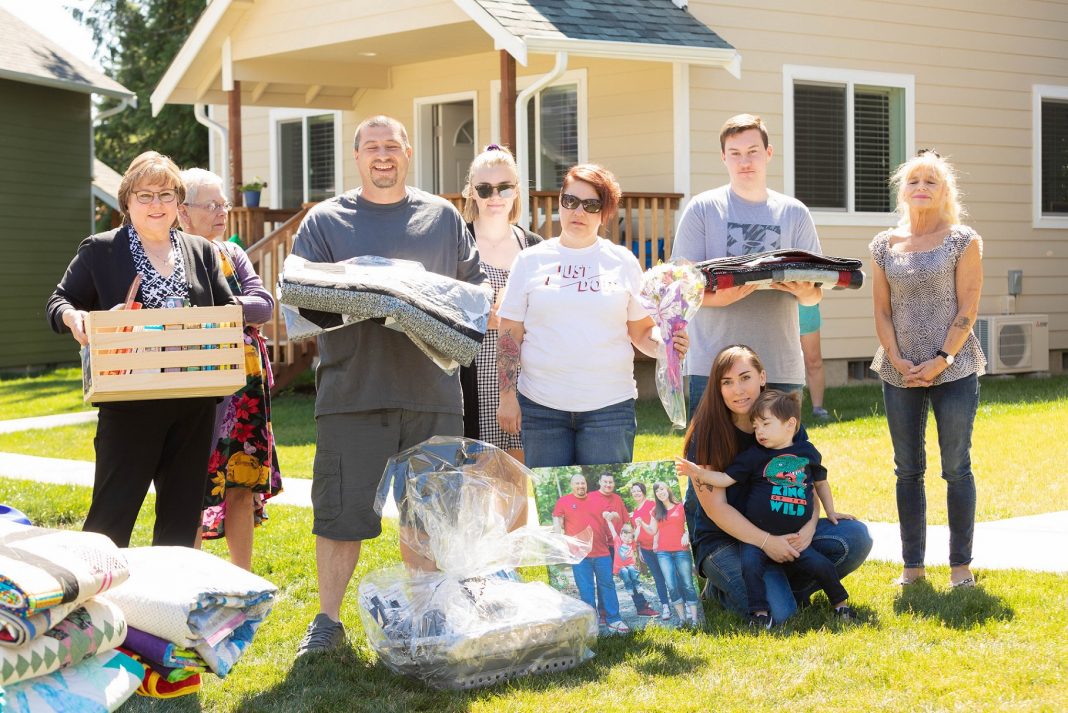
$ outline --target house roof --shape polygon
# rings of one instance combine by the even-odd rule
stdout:
[[[295,28],[279,45],[265,45],[262,34],[251,40],[241,36],[242,28],[271,22],[255,3],[244,0],[212,0],[151,95],[153,112],[157,114],[166,104],[226,103],[223,87],[233,80],[242,80],[242,105],[351,108],[365,89],[390,87],[389,67],[499,49],[506,51],[525,67],[530,54],[566,52],[579,56],[678,63],[722,67],[735,76],[740,74],[740,55],[728,42],[671,0],[440,0],[421,14],[386,10],[367,16],[362,3],[336,3],[331,9],[336,21],[330,28],[314,33],[306,27]]]
[[[32,28],[10,13],[0,9],[0,78],[26,83],[46,86],[84,93],[93,93],[121,99],[135,96],[133,92],[82,61],[54,42]]]
[[[118,201],[118,194],[122,176],[98,158],[94,157],[92,190],[94,196],[116,210],[120,209]]]

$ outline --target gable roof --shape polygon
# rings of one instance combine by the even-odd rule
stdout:
[[[121,99],[135,96],[133,92],[82,61],[54,42],[38,32],[7,11],[0,9],[0,78],[31,84],[35,84],[84,93],[93,93]]]

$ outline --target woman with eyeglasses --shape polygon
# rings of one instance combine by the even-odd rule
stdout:
[[[933,410],[937,428],[942,476],[947,485],[950,580],[951,587],[971,587],[977,583],[971,569],[976,500],[976,489],[970,458],[971,438],[979,400],[979,376],[985,373],[985,359],[973,330],[982,288],[982,239],[974,229],[961,224],[962,211],[954,168],[935,151],[925,149],[897,169],[891,180],[897,191],[898,227],[877,234],[871,243],[875,327],[880,344],[870,368],[882,378],[885,409],[894,452],[896,491],[902,546],[903,572],[897,583],[904,586],[925,578],[926,499],[925,482],[925,435],[928,410]]]
[[[234,242],[224,241],[228,214],[232,206],[224,196],[222,177],[204,169],[193,168],[182,171],[181,178],[186,191],[185,200],[178,208],[179,223],[186,232],[209,239],[217,251],[222,272],[242,308],[245,324],[244,334],[247,377],[246,385],[217,406],[200,535],[206,539],[225,538],[232,563],[251,571],[254,528],[267,518],[263,502],[281,491],[281,480],[271,420],[270,389],[273,381],[267,346],[257,327],[272,317],[275,300],[265,288],[244,250]]]
[[[163,308],[168,297],[186,300],[195,307],[234,304],[234,299],[221,272],[216,251],[206,239],[175,230],[178,207],[186,198],[177,166],[169,158],[151,150],[136,157],[123,176],[117,193],[125,224],[119,228],[84,239],[47,305],[48,322],[56,333],[69,331],[80,345],[86,345],[85,321],[88,311],[104,310],[123,305],[136,276],[141,276],[136,298],[144,308]],[[95,441],[96,459],[93,496],[83,529],[108,535],[120,548],[128,546],[137,515],[151,484],[156,492],[153,545],[193,546],[199,527],[216,400],[209,397],[101,403]]]
[[[499,319],[496,313],[499,298],[508,280],[510,267],[519,252],[542,241],[541,237],[516,225],[521,206],[518,189],[518,168],[510,151],[496,144],[491,144],[472,161],[463,193],[465,199],[463,216],[477,243],[481,266],[494,290],[494,302],[484,340],[472,366],[461,370],[464,404],[465,436],[481,440],[502,449],[521,462],[524,458],[522,442],[518,434],[505,432],[500,428],[496,417],[499,399],[496,359]]]
[[[664,348],[661,336],[638,299],[642,271],[635,256],[626,248],[599,237],[599,229],[614,217],[622,192],[613,175],[600,165],[586,164],[571,167],[564,179],[560,197],[560,235],[518,254],[498,312],[500,319],[497,360],[500,388],[499,424],[507,433],[521,433],[528,467],[619,463],[631,461],[636,427],[634,404],[637,392],[633,374],[633,346],[653,357]],[[673,341],[679,354],[684,354],[689,342],[684,332]]]

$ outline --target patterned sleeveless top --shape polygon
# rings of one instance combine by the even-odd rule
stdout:
[[[874,261],[884,272],[889,283],[893,325],[899,349],[903,357],[917,363],[931,359],[943,345],[950,326],[958,311],[956,295],[955,272],[958,261],[972,241],[977,241],[981,255],[982,239],[973,229],[962,225],[954,225],[941,245],[931,250],[903,253],[890,250],[891,231],[885,231],[875,236],[869,246]],[[981,375],[985,373],[986,360],[973,331],[955,357],[954,363],[934,379],[932,386],[952,381],[974,374]],[[870,366],[884,381],[893,386],[904,387],[903,379],[880,345]]]

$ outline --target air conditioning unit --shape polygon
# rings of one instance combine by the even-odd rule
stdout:
[[[1043,371],[1049,371],[1049,344],[1048,315],[1026,314],[1006,315],[981,315],[976,318],[974,332],[987,359],[987,374],[1003,374]]]

